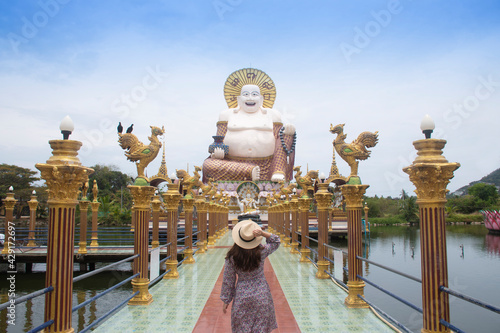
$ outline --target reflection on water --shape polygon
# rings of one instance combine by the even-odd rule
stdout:
[[[449,287],[452,289],[496,306],[500,306],[500,236],[488,235],[484,226],[478,225],[447,226],[447,248]],[[371,260],[385,265],[420,279],[421,274],[420,247],[420,231],[418,227],[399,227],[372,227],[369,242],[365,242],[364,256]],[[450,296],[451,323],[467,332],[496,332],[500,323],[500,316],[482,308]],[[421,307],[421,284],[367,263],[363,263],[363,274],[371,281],[414,304]],[[365,289],[366,298],[376,304],[411,330],[418,332],[422,326],[422,318],[421,314],[371,286],[367,285]]]
[[[447,244],[449,287],[453,289],[496,306],[500,306],[500,236],[489,235],[484,227],[480,225],[447,226]],[[370,236],[364,238],[363,256],[377,262],[416,277],[420,278],[420,233],[418,227],[399,227],[372,227]],[[497,332],[500,324],[500,316],[489,311],[450,296],[451,323],[467,332]],[[363,273],[368,279],[416,305],[421,307],[421,285],[416,282],[386,271],[376,266],[363,263]],[[365,297],[415,332],[419,332],[422,325],[422,318],[421,314],[372,287],[367,285],[365,289]],[[73,313],[73,326],[78,332],[108,311],[120,301],[129,296],[132,292],[130,282],[95,302]],[[128,263],[121,271],[104,272],[74,284],[73,306],[91,298],[100,292],[132,275]],[[16,311],[16,326],[7,326],[5,310],[0,312],[0,332],[24,332],[43,323],[44,295],[17,306]],[[43,288],[45,283],[44,264],[35,264],[33,274],[19,274],[15,283],[20,296]],[[347,239],[339,238],[330,244],[347,251]],[[6,289],[2,284],[1,297],[2,303],[7,301]]]

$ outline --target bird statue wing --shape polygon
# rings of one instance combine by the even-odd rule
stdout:
[[[128,133],[123,134],[119,134],[119,139],[118,141],[122,149],[129,150],[125,154],[128,159],[132,161],[136,161],[148,154],[151,153],[150,149],[141,142],[138,139],[134,134]]]

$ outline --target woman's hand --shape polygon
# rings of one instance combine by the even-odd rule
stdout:
[[[254,231],[253,229],[253,233],[254,237],[262,236],[266,238],[268,238],[272,235],[271,234],[263,231],[264,230],[259,229],[255,229]]]
[[[229,305],[223,302],[223,310],[222,308],[224,315],[226,313],[228,306]]]

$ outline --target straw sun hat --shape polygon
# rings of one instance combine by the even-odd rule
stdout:
[[[232,233],[232,237],[235,243],[242,248],[247,249],[252,249],[258,246],[261,242],[263,237],[261,236],[255,237],[252,232],[256,229],[262,229],[259,225],[251,220],[245,220],[236,224],[233,228]]]

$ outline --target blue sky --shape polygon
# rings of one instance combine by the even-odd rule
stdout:
[[[416,156],[411,141],[423,138],[418,125],[427,112],[436,122],[436,137],[448,139],[444,154],[449,161],[462,163],[449,187],[452,191],[497,169],[500,165],[500,153],[497,148],[500,94],[500,4],[496,1],[261,1],[237,0],[203,1],[110,1],[44,0],[38,1],[0,1],[0,112],[4,126],[0,134],[0,162],[31,168],[51,156],[47,140],[59,138],[59,122],[68,113],[76,123],[72,138],[84,142],[80,158],[85,165],[112,164],[131,174],[135,174],[135,166],[126,160],[117,142],[116,125],[134,123],[134,133],[146,142],[150,125],[164,125],[168,171],[202,164],[215,131],[219,112],[226,107],[222,89],[228,75],[239,68],[253,67],[265,71],[277,85],[276,109],[282,112],[284,120],[296,126],[298,135],[296,165],[328,172],[331,161],[333,135],[328,132],[330,124],[344,123],[349,143],[362,131],[379,131],[379,141],[369,160],[361,162],[359,170],[363,182],[370,185],[367,195],[397,196],[402,188],[410,192],[414,188],[400,168],[410,164]],[[148,175],[155,174],[160,162],[159,158],[148,167]],[[336,159],[341,173],[347,175],[349,168],[342,160]],[[138,91],[146,93],[126,103],[126,97]]]

